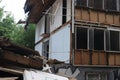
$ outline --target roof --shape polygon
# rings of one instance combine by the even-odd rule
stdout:
[[[26,22],[29,23],[35,23],[36,24],[41,18],[44,14],[43,12],[47,12],[45,11],[48,10],[50,7],[56,0],[26,0],[26,2],[24,6],[24,9],[25,13],[28,13],[28,17]]]

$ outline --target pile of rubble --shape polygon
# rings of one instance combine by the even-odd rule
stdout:
[[[9,40],[9,38],[4,37],[0,37],[0,77],[3,77],[2,80],[10,79],[11,80],[23,80],[23,74],[25,70],[29,70],[32,69],[41,71],[42,70],[46,70],[47,72],[47,69],[50,73],[50,67],[47,65],[46,64],[52,65],[53,64],[58,64],[65,63],[60,61],[59,61],[55,59],[52,59],[48,60],[44,57],[40,56],[39,52],[36,51],[29,48],[19,46],[13,43]],[[49,69],[46,68],[48,67]]]

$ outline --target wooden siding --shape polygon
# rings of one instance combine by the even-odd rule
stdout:
[[[99,65],[97,66],[101,65],[104,66],[102,65],[107,66],[120,66],[120,54],[119,53],[107,53],[103,51],[92,51],[92,53],[89,52],[89,50],[75,50],[74,59],[74,65]],[[108,56],[106,55],[108,54]]]
[[[88,9],[80,8],[75,8],[75,20],[78,21],[82,20],[83,21],[97,22],[105,24],[113,25],[113,24],[117,26],[119,26],[120,24],[120,17],[119,13],[112,12],[108,12],[97,10]]]

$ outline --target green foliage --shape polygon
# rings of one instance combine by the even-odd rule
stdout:
[[[11,40],[16,44],[27,47],[34,49],[35,33],[35,29],[34,25],[30,24],[32,25],[29,25],[27,30],[23,29],[25,28],[21,26],[16,27],[12,33],[11,36]]]
[[[30,24],[32,25],[29,25],[27,30],[25,30],[23,25],[16,25],[15,20],[14,22],[14,17],[10,14],[12,13],[8,13],[4,12],[4,9],[2,8],[0,8],[0,36],[4,36],[7,37],[11,39],[13,43],[23,46],[28,47],[34,49],[34,43],[35,39],[34,41],[35,37],[35,29],[34,25]]]

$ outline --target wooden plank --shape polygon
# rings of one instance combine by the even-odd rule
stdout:
[[[107,65],[106,57],[106,53],[104,52],[100,52],[99,55],[99,64],[102,65]]]
[[[115,15],[114,13],[114,24],[116,25],[120,25],[120,19],[119,15]]]
[[[86,20],[89,21],[90,13],[89,15],[89,10],[86,10],[82,9],[82,20]]]
[[[75,52],[74,59],[74,64],[77,65],[81,65],[82,63],[82,55],[80,50],[76,50]]]
[[[18,70],[7,68],[0,67],[0,71],[2,71],[12,73],[19,74],[23,74],[24,71],[20,70],[22,71]]]
[[[105,23],[105,12],[98,12],[98,21],[101,23]]]
[[[5,78],[0,78],[0,80],[17,80],[19,78],[17,77],[3,77]]]
[[[94,51],[92,55],[92,65],[98,65],[99,63],[99,56],[98,52]]]
[[[86,50],[85,52],[83,49],[82,53],[83,51],[82,56],[83,54],[82,59],[82,64],[85,65],[89,65],[90,55],[88,51]]]
[[[115,61],[117,66],[120,66],[120,54],[115,54]]]
[[[23,65],[28,67],[37,68],[42,68],[42,64],[43,62],[41,60],[39,61],[33,59],[29,57],[30,58],[26,57],[16,54],[13,53],[8,51],[4,51],[4,53],[0,53],[0,59],[3,59],[14,63]]]
[[[108,62],[109,60],[109,65],[113,66],[114,64],[115,66],[115,55],[111,53],[108,54],[108,60],[109,58]]]
[[[98,22],[98,16],[97,11],[92,11],[91,9],[90,14],[90,21]]]
[[[106,23],[109,24],[113,24],[113,15],[111,14],[106,14]]]
[[[81,20],[82,18],[82,14],[81,9],[75,9],[75,20]]]

